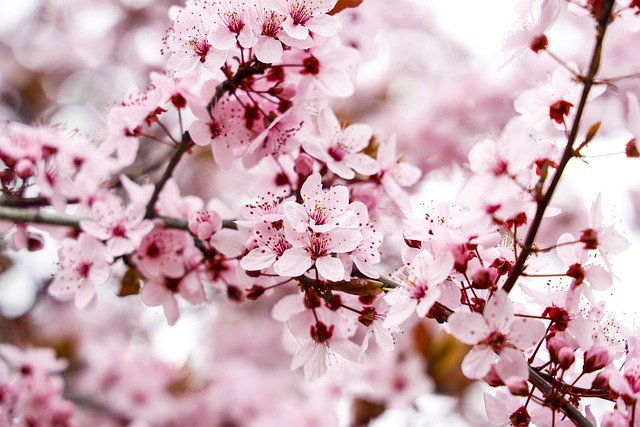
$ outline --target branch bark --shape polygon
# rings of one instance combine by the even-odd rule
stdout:
[[[544,215],[548,207],[565,169],[570,160],[574,155],[573,147],[578,136],[581,121],[590,91],[593,85],[599,68],[604,38],[610,19],[615,0],[604,0],[602,8],[602,17],[598,20],[596,40],[592,55],[588,73],[583,79],[584,86],[573,124],[561,160],[549,186],[543,198],[539,201],[533,221],[526,236],[522,250],[510,272],[503,288],[507,292],[511,291],[525,268],[526,261],[533,251],[535,239],[539,230]]]

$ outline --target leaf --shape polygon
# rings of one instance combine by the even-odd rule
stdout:
[[[140,290],[140,279],[137,271],[133,268],[129,268],[123,277],[120,288],[117,294],[120,297],[124,297],[139,294]]]
[[[354,8],[358,6],[362,3],[363,0],[338,0],[338,1],[334,7],[330,12],[328,12],[329,15],[333,15],[347,8]]]
[[[594,138],[598,131],[601,125],[601,122],[597,122],[591,126],[588,131],[585,139],[584,144],[586,144],[592,140]]]
[[[356,278],[354,278],[348,281],[339,281],[330,283],[331,290],[339,291],[354,295],[363,296],[367,296],[376,295],[382,292],[382,288],[383,284],[380,282],[375,280]]]

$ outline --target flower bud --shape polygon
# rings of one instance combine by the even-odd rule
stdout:
[[[189,230],[201,240],[208,240],[218,231],[222,228],[222,221],[219,214],[212,210],[207,211],[196,211],[191,214],[188,222]]]
[[[295,162],[294,169],[295,172],[306,179],[306,177],[310,176],[313,172],[313,168],[314,162],[313,158],[306,154],[302,152],[298,157]]]
[[[513,376],[508,378],[505,382],[505,384],[508,388],[511,394],[515,396],[528,396],[529,392],[527,380],[519,377]]]
[[[583,373],[589,373],[594,372],[603,368],[608,365],[612,361],[612,357],[607,347],[600,343],[596,343],[584,354],[584,358]]]
[[[609,379],[611,375],[611,371],[607,370],[603,370],[597,374],[592,383],[591,389],[598,389],[603,390],[609,389]]]
[[[20,178],[25,179],[29,178],[35,174],[35,165],[30,160],[26,159],[20,159],[15,163],[14,168],[15,172]]]

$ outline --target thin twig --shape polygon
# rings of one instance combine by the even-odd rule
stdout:
[[[568,163],[574,154],[573,146],[578,136],[581,121],[590,91],[599,68],[603,41],[615,0],[605,0],[602,7],[603,17],[598,21],[596,42],[594,48],[588,73],[584,80],[584,86],[576,114],[562,158],[555,173],[548,189],[544,196],[538,203],[535,216],[529,229],[521,252],[510,272],[503,288],[507,292],[511,291],[524,269],[526,261],[534,249],[533,245],[545,213],[554,194],[555,190]]]

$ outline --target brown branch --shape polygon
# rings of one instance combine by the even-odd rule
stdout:
[[[602,17],[598,20],[596,42],[593,51],[587,76],[583,78],[584,86],[576,114],[562,158],[545,195],[538,203],[535,216],[529,229],[521,252],[510,272],[503,288],[506,292],[510,292],[515,285],[525,267],[526,261],[533,251],[534,243],[544,215],[548,207],[565,169],[569,161],[574,155],[573,146],[578,136],[581,121],[590,91],[594,83],[597,72],[599,68],[603,42],[615,0],[604,0],[602,8]]]
[[[44,224],[70,227],[80,231],[80,221],[87,219],[91,220],[91,218],[81,218],[69,215],[60,214],[38,210],[20,208],[5,206],[0,206],[0,219],[22,224]],[[166,227],[171,228],[189,231],[188,223],[185,219],[153,215],[151,218],[160,219]],[[222,228],[237,229],[237,226],[233,220],[223,220]]]
[[[171,177],[175,169],[183,156],[193,144],[192,140],[188,132],[183,133],[182,141],[172,155],[167,166],[160,179],[156,184],[154,188],[154,191],[147,205],[146,212],[146,218],[152,218],[155,214],[155,205],[164,186]]]
[[[580,427],[595,427],[580,411],[579,409],[564,399],[562,399],[560,409],[572,420],[574,424]],[[555,393],[551,384],[544,379],[538,372],[531,367],[529,367],[529,381],[545,395],[547,396],[551,396]]]

